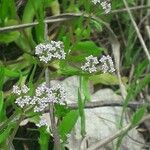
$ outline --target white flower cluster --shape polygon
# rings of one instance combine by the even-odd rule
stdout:
[[[17,86],[13,86],[13,93],[14,93],[20,96],[16,99],[15,103],[22,108],[25,106],[30,106],[28,105],[34,106],[34,112],[40,112],[44,110],[48,105],[50,103],[55,103],[64,104],[66,96],[66,93],[63,87],[58,84],[53,86],[49,88],[47,87],[45,82],[38,86],[37,89],[35,91],[35,95],[31,98],[30,96],[26,95],[25,95],[29,90],[29,88],[27,86],[23,85],[21,89]]]
[[[50,90],[50,94],[49,92],[52,101],[55,103],[58,103],[63,105],[65,103],[66,93],[65,89],[60,85],[58,84],[56,85],[51,87]]]
[[[92,0],[92,2],[96,5],[98,3],[100,3],[102,7],[105,12],[105,13],[109,13],[111,10],[111,2],[110,4],[109,0],[105,0],[101,2],[101,0]]]
[[[101,0],[92,0],[92,1],[96,6],[96,4],[101,2]]]
[[[29,90],[29,88],[25,85],[23,85],[20,89],[18,86],[14,85],[13,88],[13,93],[19,96],[16,100],[15,103],[22,108],[25,106],[28,106],[30,101],[31,101],[32,98],[29,96],[27,94]]]
[[[82,66],[81,67],[82,70],[87,71],[91,73],[98,71],[97,70],[96,65],[99,63],[97,57],[93,57],[93,55],[89,55],[91,56],[86,57],[86,63]]]
[[[36,46],[35,49],[35,54],[38,55],[38,56],[40,60],[41,61],[47,63],[53,59],[55,58],[58,59],[65,59],[66,53],[64,51],[64,46],[63,42],[59,41],[55,42],[57,41],[50,41],[50,43],[42,43]]]
[[[103,55],[99,61],[102,63],[102,69],[104,73],[109,72],[114,72],[115,71],[114,66],[112,59],[109,55],[105,56]]]
[[[101,60],[98,61],[97,57],[93,57],[93,55],[89,55],[91,56],[86,57],[86,61],[87,61],[82,67],[81,65],[81,69],[84,71],[88,71],[90,73],[96,72],[97,70],[97,69],[96,65],[100,63],[98,62],[100,61],[102,64],[101,69],[103,73],[109,72],[113,72],[115,71],[114,66],[112,59],[109,55],[105,56],[104,55],[99,59]]]
[[[34,108],[34,112],[38,112],[42,111],[47,107],[49,103],[55,103],[64,104],[66,96],[66,93],[63,87],[58,84],[53,86],[49,88],[48,89],[45,82],[39,86],[36,90],[36,93],[32,101],[32,104],[36,104],[36,106]]]
[[[40,116],[40,120],[38,124],[36,124],[37,127],[48,126],[47,120],[42,116]]]

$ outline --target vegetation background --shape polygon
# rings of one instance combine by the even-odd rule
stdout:
[[[10,0],[0,0],[0,149],[33,150],[43,149],[41,150],[53,149],[53,137],[47,132],[46,127],[37,128],[36,124],[39,120],[39,114],[36,114],[32,111],[24,113],[22,118],[22,112],[15,104],[15,97],[12,93],[12,86],[15,84],[27,84],[30,88],[32,93],[37,86],[45,80],[44,72],[47,66],[50,71],[50,80],[63,80],[71,76],[79,76],[82,80],[80,82],[83,93],[86,99],[82,100],[80,93],[78,93],[78,108],[73,111],[71,107],[55,105],[55,114],[59,120],[57,125],[62,142],[62,149],[65,149],[65,143],[67,143],[67,135],[70,133],[79,117],[81,118],[81,133],[84,138],[86,135],[84,107],[88,104],[92,107],[90,101],[90,92],[89,87],[96,91],[106,88],[110,88],[116,93],[122,96],[122,100],[114,104],[122,106],[122,114],[118,124],[118,131],[124,130],[117,135],[118,139],[116,149],[119,149],[123,138],[129,130],[136,127],[143,137],[144,141],[142,149],[150,149],[150,119],[149,115],[150,107],[150,43],[150,0],[111,0],[112,9],[107,15],[99,4],[94,5],[90,0]],[[46,66],[40,62],[35,54],[35,46],[40,43],[45,42],[45,21],[47,24],[47,41],[54,40],[59,40],[64,42],[65,48],[67,55],[66,59],[60,61],[56,60]],[[99,58],[103,55],[109,55],[113,58],[116,70],[114,74],[98,72],[94,74],[90,74],[83,72],[80,68],[81,64],[85,61],[85,57],[92,55]],[[123,125],[123,116],[128,113],[131,120],[125,129]],[[27,124],[23,126],[19,126],[20,122],[29,117]],[[109,137],[104,142],[103,147],[113,140]],[[106,104],[113,107],[113,100]],[[101,106],[101,103],[96,104]],[[129,105],[133,107],[128,108]]]

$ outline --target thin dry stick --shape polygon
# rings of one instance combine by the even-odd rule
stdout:
[[[134,27],[138,37],[140,41],[144,51],[150,63],[150,55],[145,43],[143,38],[139,30],[137,25],[131,12],[129,8],[128,4],[126,0],[123,0],[124,3],[128,13],[130,17],[132,23]]]
[[[117,132],[111,136],[101,141],[99,141],[91,145],[87,150],[95,150],[99,149],[103,147],[114,140],[115,139],[117,138],[128,131],[136,127],[134,126],[130,123],[131,124],[129,124]],[[144,122],[149,119],[150,119],[150,115],[148,115],[142,119],[139,123],[139,124]]]

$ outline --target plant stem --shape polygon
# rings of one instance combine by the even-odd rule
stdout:
[[[61,150],[61,146],[60,139],[57,129],[56,122],[55,123],[54,109],[54,105],[55,104],[51,103],[49,105],[49,112],[51,124],[52,132],[54,139],[54,149],[57,150]],[[50,86],[49,73],[49,69],[47,68],[46,67],[45,74],[46,84],[49,89]]]

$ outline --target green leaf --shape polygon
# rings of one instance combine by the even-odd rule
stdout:
[[[6,68],[5,69],[5,76],[10,77],[15,77],[13,78],[17,77],[20,77],[20,73],[15,71],[10,70]]]
[[[149,61],[147,60],[145,60],[141,62],[136,66],[138,67],[135,67],[134,75],[136,79],[137,78],[141,76],[139,75],[143,75],[142,74],[146,68],[149,64]]]
[[[119,83],[117,76],[112,74],[106,73],[102,73],[104,74],[94,75],[90,77],[90,81],[94,84],[99,84],[100,83],[106,85],[118,85]],[[124,83],[125,83],[129,80],[125,77],[122,77],[123,84]]]
[[[60,64],[60,72],[59,70],[60,74],[67,75],[77,75],[81,74],[81,70],[78,69],[69,65],[66,61],[61,61]]]
[[[81,120],[81,135],[84,137],[86,133],[85,130],[85,117],[84,106],[84,102],[85,104],[84,100],[82,100],[81,92],[80,88],[81,90],[81,86],[78,90],[78,103],[79,113]],[[80,78],[81,78],[81,77],[80,76]]]
[[[14,31],[16,32],[2,33],[0,33],[0,43],[6,43],[7,44],[14,41],[19,38],[20,34],[18,31]]]
[[[1,0],[0,5],[0,24],[1,22],[4,26],[5,21],[8,19],[12,19],[16,18],[16,14],[17,10],[16,12],[15,1],[13,0],[6,0],[8,1],[4,0]]]
[[[89,83],[89,76],[82,76],[82,86],[83,92],[85,99],[85,101],[90,101],[91,97],[90,92],[89,88],[90,90]]]
[[[145,105],[143,106],[136,111],[133,115],[132,122],[131,121],[132,125],[135,125],[139,123],[144,115],[147,107],[147,105]]]
[[[0,134],[0,144],[1,144],[9,137],[11,129],[13,128],[9,126],[7,129],[6,129],[1,133]]]
[[[83,62],[85,61],[85,57],[90,56],[88,55],[98,56],[100,55],[103,50],[103,49],[97,46],[94,42],[90,41],[85,41],[83,42],[79,42],[74,45],[70,53],[69,60],[72,61],[79,62]]]
[[[55,113],[56,117],[60,118],[60,119],[66,116],[66,114],[70,112],[70,109],[68,108],[65,107],[67,106],[63,105],[55,104]]]
[[[40,150],[48,150],[49,148],[49,142],[50,136],[48,132],[47,132],[45,128],[47,127],[42,127],[38,129],[40,132],[40,136],[38,141],[40,145]]]
[[[43,6],[42,3],[42,1],[40,0],[35,0],[37,1],[32,0],[28,0],[28,1],[25,7],[22,19],[23,24],[24,23],[28,23],[33,22],[34,17],[37,16],[38,16],[37,13],[40,7]],[[32,28],[27,28],[29,29],[25,29],[25,31],[28,37],[28,40],[32,46],[35,46],[35,43],[33,39],[32,32]]]
[[[66,139],[67,134],[69,134],[75,125],[76,122],[78,118],[79,113],[78,110],[73,110],[71,111],[65,116],[60,124],[59,123],[58,130],[60,135],[63,140],[67,140]]]
[[[56,0],[52,2],[51,5],[51,10],[53,15],[59,15],[60,13],[60,8],[58,0]]]

